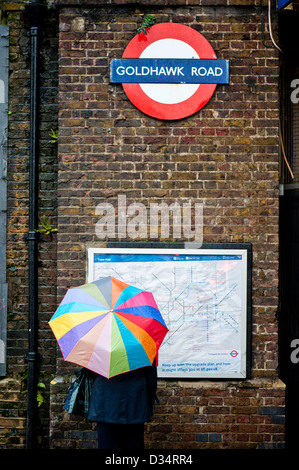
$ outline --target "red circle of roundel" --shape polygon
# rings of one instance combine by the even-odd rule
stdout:
[[[148,115],[163,120],[172,120],[185,118],[199,111],[212,97],[216,88],[217,84],[201,84],[192,96],[184,101],[173,104],[169,104],[161,103],[152,99],[144,92],[139,84],[133,83],[123,83],[122,86],[128,98],[136,108]],[[201,59],[215,59],[216,57],[214,50],[207,40],[198,32],[192,28],[187,26],[175,23],[160,23],[149,28],[147,34],[136,35],[130,42],[123,53],[123,58],[139,58],[143,51],[151,44],[162,39],[176,39],[184,42],[193,48]]]

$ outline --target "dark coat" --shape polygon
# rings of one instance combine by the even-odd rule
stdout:
[[[142,368],[119,375],[108,379],[99,375],[96,378],[91,393],[89,405],[88,419],[99,422],[126,424],[133,423],[143,423],[149,421],[153,413],[154,403],[156,397],[157,381],[157,370],[155,365]]]

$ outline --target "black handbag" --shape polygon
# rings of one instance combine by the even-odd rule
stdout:
[[[86,417],[88,413],[89,404],[91,392],[97,374],[85,368],[81,368],[75,372],[76,376],[75,380],[69,388],[68,393],[67,399],[64,407],[69,413]]]

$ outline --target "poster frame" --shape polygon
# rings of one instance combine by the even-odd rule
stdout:
[[[245,350],[245,374],[234,378],[233,376],[229,375],[227,377],[223,376],[219,377],[211,375],[203,377],[173,377],[174,380],[245,380],[251,378],[252,354],[252,342],[251,338],[252,334],[252,247],[250,243],[205,243],[198,247],[194,250],[219,250],[223,251],[242,250],[246,252],[246,321],[244,326],[246,329]],[[87,262],[87,282],[92,282],[92,258],[97,251],[103,252],[107,249],[120,249],[123,251],[126,249],[142,249],[157,250],[158,253],[164,250],[188,250],[192,249],[190,243],[186,244],[182,242],[107,242],[106,246],[92,246],[88,247]],[[172,377],[167,376],[166,379],[172,379]]]

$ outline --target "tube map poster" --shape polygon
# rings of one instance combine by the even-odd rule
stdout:
[[[247,250],[213,250],[125,249],[117,248],[97,249],[89,248],[89,263],[88,282],[110,275],[144,290],[152,292],[169,331],[165,338],[159,351],[158,374],[159,378],[246,378],[246,337],[247,315]]]

